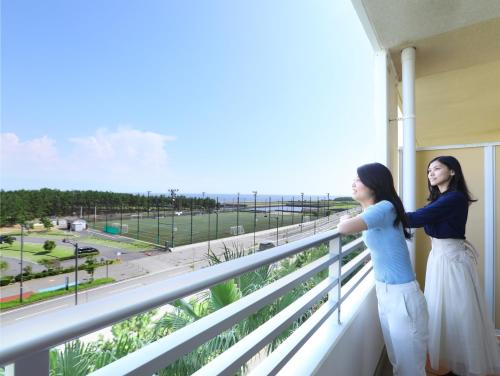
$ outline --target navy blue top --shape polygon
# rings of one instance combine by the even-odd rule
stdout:
[[[450,238],[459,239],[465,239],[465,232],[469,203],[466,197],[462,192],[456,191],[444,192],[438,199],[424,207],[414,212],[410,212],[406,213],[408,217],[410,227],[424,227],[426,234],[432,237],[442,239]]]

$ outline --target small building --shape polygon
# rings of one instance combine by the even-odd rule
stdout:
[[[68,221],[65,219],[61,219],[60,217],[57,221],[57,228],[60,229],[68,229]]]
[[[87,227],[87,223],[85,220],[81,219],[78,219],[71,222],[71,231],[82,231],[86,229]]]

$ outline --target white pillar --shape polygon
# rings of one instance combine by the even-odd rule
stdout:
[[[402,65],[402,77],[403,131],[403,201],[406,211],[414,211],[416,208],[416,165],[415,114],[415,48],[411,47],[403,49],[401,57]],[[415,269],[415,241],[408,242],[412,264]]]
[[[495,214],[496,210],[495,193],[495,148],[492,144],[484,147],[484,174],[485,178],[484,195],[484,221],[485,225],[484,234],[484,279],[485,293],[488,311],[493,321],[495,318],[495,303],[496,259],[496,221]]]
[[[375,53],[374,66],[374,119],[377,150],[376,161],[387,166],[389,165],[389,144],[388,140],[389,108],[389,88],[388,65],[388,55],[386,50],[382,50]]]

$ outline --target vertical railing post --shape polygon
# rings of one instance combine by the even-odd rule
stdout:
[[[7,365],[5,368],[5,376],[31,376],[35,375],[40,376],[49,376],[49,350],[47,349],[29,355],[25,357],[19,359],[13,364]]]
[[[338,283],[335,289],[331,290],[329,294],[329,300],[336,301],[338,302],[337,315],[338,313],[338,323],[341,323],[340,319],[341,309],[341,285],[340,281],[341,277],[341,239],[339,234],[339,236],[329,241],[329,253],[331,257],[339,256],[337,261],[331,264],[329,268],[329,276],[334,279],[338,279]]]

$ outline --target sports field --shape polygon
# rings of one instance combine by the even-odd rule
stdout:
[[[188,215],[177,215],[173,216],[174,238],[174,246],[206,241],[210,233],[210,239],[221,238],[236,235],[236,226],[242,226],[242,233],[254,233],[254,212],[220,212],[219,213]],[[163,216],[157,218],[132,217],[124,215],[121,219],[108,220],[107,225],[119,224],[128,225],[128,233],[122,233],[122,235],[158,244],[172,246],[172,215]],[[289,225],[301,223],[303,216],[299,213],[289,213],[271,212],[270,216],[266,213],[257,213],[255,222],[257,231]],[[91,226],[102,231],[106,225],[106,222],[102,221],[90,224]],[[309,220],[308,213],[304,213],[303,222]]]

